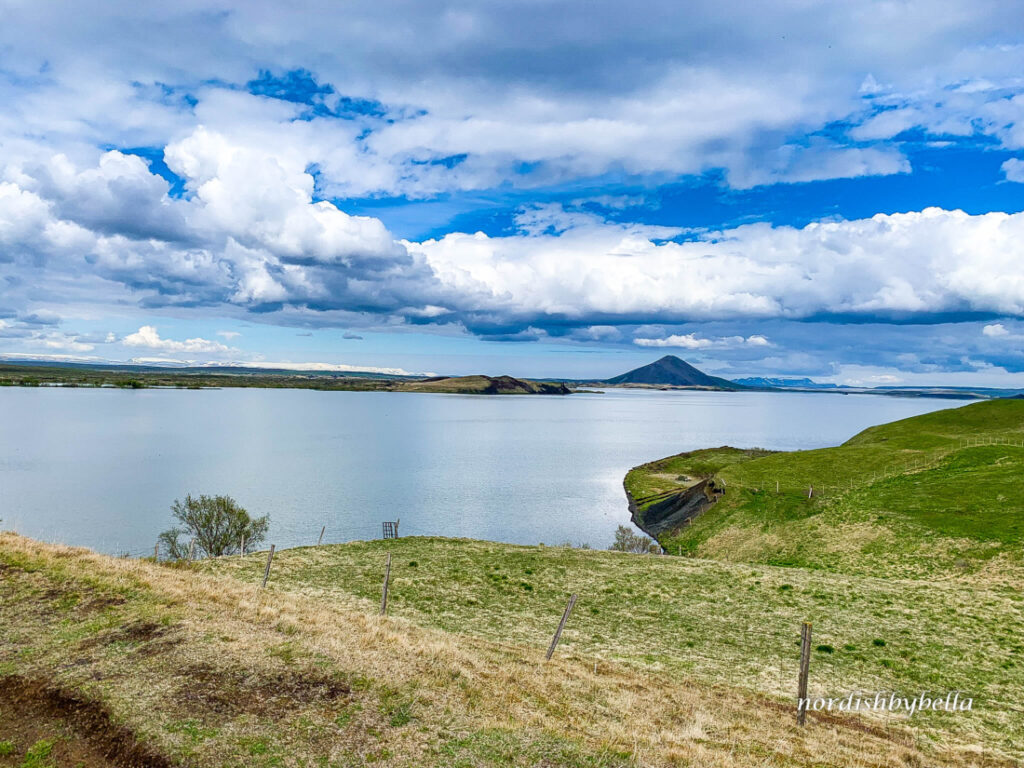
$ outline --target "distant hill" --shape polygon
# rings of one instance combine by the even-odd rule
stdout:
[[[570,394],[571,390],[563,383],[541,382],[519,379],[509,376],[492,377],[484,375],[474,375],[457,377],[436,377],[418,381],[403,382],[396,387],[402,391],[437,392],[463,394]]]
[[[666,386],[677,387],[694,387],[729,390],[741,389],[743,386],[724,379],[708,375],[674,355],[666,355],[657,361],[606,380],[600,383],[611,386],[620,385]]]
[[[832,389],[837,388],[837,384],[829,383],[818,383],[809,378],[786,378],[764,377],[747,377],[732,380],[736,384],[748,387],[761,388],[799,388]]]

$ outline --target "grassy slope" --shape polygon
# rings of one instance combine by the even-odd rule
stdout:
[[[385,552],[393,553],[391,613],[446,632],[541,649],[548,641],[569,592],[580,596],[564,640],[566,652],[650,671],[669,680],[699,679],[781,696],[790,694],[797,674],[799,622],[813,621],[816,646],[829,646],[815,653],[811,691],[828,696],[852,691],[969,691],[979,699],[979,715],[969,720],[935,714],[916,718],[916,723],[985,744],[1011,747],[1011,732],[1024,728],[1022,714],[1012,711],[1024,690],[1024,600],[1018,590],[998,585],[964,592],[961,584],[887,580],[822,573],[799,569],[722,563],[684,558],[663,558],[545,547],[527,547],[461,540],[408,538],[393,542],[360,542],[334,547],[288,550],[274,564],[274,589],[322,597],[369,611],[378,601]],[[259,556],[209,562],[205,567],[253,582],[261,576]]]
[[[729,492],[715,507],[684,529],[661,537],[667,551],[738,561],[799,566],[881,576],[931,577],[973,574],[979,578],[1020,578],[1024,564],[1024,494],[1019,493],[1024,461],[1024,400],[995,400],[937,412],[865,430],[842,445],[829,449],[760,455],[726,449],[685,453],[633,469],[626,478],[626,489],[642,502],[659,492],[686,485],[679,475],[711,473],[725,481]],[[997,444],[970,445],[966,442],[993,441]],[[811,484],[815,490],[815,498],[806,498]]]
[[[5,710],[4,690],[31,681],[100,702],[113,721],[132,731],[147,750],[200,766],[330,766],[374,764],[412,766],[802,766],[1009,765],[997,753],[1024,755],[1012,737],[1023,727],[1018,715],[979,702],[974,715],[923,718],[915,735],[896,722],[889,729],[860,718],[818,718],[806,730],[793,726],[792,703],[769,695],[774,684],[795,679],[794,622],[800,617],[831,618],[854,650],[815,654],[812,690],[832,689],[844,675],[872,684],[879,675],[935,687],[976,680],[990,699],[1020,690],[1016,659],[1001,647],[961,649],[963,658],[929,646],[927,633],[959,611],[963,627],[983,626],[1008,643],[1009,621],[1020,621],[1020,596],[996,589],[971,602],[954,589],[926,591],[920,585],[833,578],[799,570],[725,565],[688,560],[432,539],[364,543],[280,552],[266,593],[254,588],[263,566],[260,555],[216,561],[190,570],[102,556],[3,534],[0,538],[0,677],[0,717]],[[557,658],[544,665],[543,651],[568,589],[578,590],[580,600]],[[375,617],[384,550],[393,554],[392,616]],[[773,677],[777,655],[784,677]]]

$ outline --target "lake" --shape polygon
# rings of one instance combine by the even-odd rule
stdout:
[[[242,389],[206,390],[126,390],[51,388],[2,388],[0,400],[0,527],[38,538],[91,547],[112,554],[151,552],[158,533],[171,526],[170,503],[187,493],[230,494],[254,515],[271,515],[270,541],[281,547],[315,543],[322,525],[327,525],[326,542],[380,537],[382,521],[400,518],[402,535],[441,535],[526,543],[610,545],[616,525],[630,521],[621,480],[631,466],[684,450],[723,445],[793,450],[834,445],[871,425],[964,404],[960,401],[814,393],[748,393],[624,390],[566,396],[481,396]]]

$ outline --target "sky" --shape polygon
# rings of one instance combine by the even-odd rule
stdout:
[[[795,376],[856,385],[950,384],[1024,387],[1024,1],[946,0],[837,3],[785,0],[752,3],[576,0],[230,2],[0,1],[0,358],[261,365],[424,373],[604,378],[672,353],[718,376]]]

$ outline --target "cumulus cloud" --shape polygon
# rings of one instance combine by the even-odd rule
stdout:
[[[17,177],[24,188],[48,201],[56,218],[70,221],[97,234],[120,235],[137,238],[177,239],[185,237],[181,208],[171,205],[168,196],[169,186],[166,180],[150,172],[148,165],[138,156],[124,154],[117,150],[104,153],[95,166],[79,169],[65,154],[56,154],[45,162],[24,164],[17,170]]]
[[[219,237],[228,236],[247,248],[262,248],[287,263],[310,263],[372,266],[377,261],[401,257],[402,252],[379,219],[362,216],[350,216],[327,201],[313,201],[314,178],[308,171],[308,160],[299,154],[268,147],[256,147],[232,143],[224,136],[200,127],[188,137],[165,148],[165,159],[169,167],[186,179],[186,185],[195,195],[188,212],[190,225],[201,232],[213,232]]]
[[[688,349],[700,349],[712,346],[713,342],[708,339],[698,339],[695,334],[689,334],[685,335],[673,335],[663,338],[658,339],[652,338],[635,338],[633,343],[640,346],[655,347],[676,347]]]
[[[1024,161],[1017,158],[1010,158],[1002,163],[1001,168],[1007,181],[1024,183]]]
[[[1024,314],[1024,278],[1018,268],[1024,236],[1024,214],[970,214],[940,209],[813,223],[801,228],[755,224],[698,234],[679,228],[608,222],[591,213],[549,204],[524,207],[515,220],[517,231],[502,237],[457,232],[421,242],[396,241],[379,219],[347,214],[335,205],[313,200],[314,179],[306,169],[202,130],[174,145],[171,162],[186,176],[191,198],[160,200],[182,224],[178,236],[163,239],[108,232],[91,217],[64,219],[79,214],[56,201],[7,181],[0,189],[13,204],[0,210],[4,257],[19,263],[37,286],[45,279],[72,295],[78,282],[94,301],[96,281],[120,287],[147,307],[231,307],[327,325],[351,325],[355,316],[418,325],[461,325],[482,336],[512,340],[564,335],[604,326],[741,319],[846,317],[931,320],[953,313]],[[131,185],[114,191],[131,199],[139,186]],[[155,335],[140,332],[131,338],[155,342]],[[86,175],[88,169],[70,170],[68,179]],[[35,323],[56,320],[36,312]]]
[[[700,338],[694,333],[682,335],[673,334],[662,338],[650,338],[640,337],[633,340],[634,344],[646,347],[673,347],[694,350],[705,349],[713,347],[735,347],[742,346],[761,347],[772,346],[767,338],[761,335],[723,337],[719,338]]]
[[[982,333],[985,338],[992,341],[998,347],[1004,349],[1017,350],[1020,354],[1020,346],[1024,339],[1024,334],[1016,329],[1012,330],[1001,323],[996,323],[983,326]]]
[[[410,252],[423,259],[443,285],[456,290],[462,318],[469,323],[500,317],[544,327],[546,323],[592,323],[598,318],[616,318],[620,323],[769,318],[805,319],[823,316],[916,317],[923,320],[946,313],[992,312],[1015,315],[1024,312],[1024,279],[1016,266],[1021,256],[1019,239],[1024,233],[1024,214],[996,213],[974,216],[958,211],[931,209],[919,212],[876,216],[869,219],[815,223],[799,228],[755,224],[712,233],[688,242],[657,242],[642,227],[589,223],[552,235],[489,237],[483,234],[455,234],[422,243],[405,243]]]
[[[160,350],[175,353],[216,354],[229,353],[237,351],[221,343],[197,337],[180,341],[161,338],[155,326],[143,326],[137,331],[122,338],[122,344],[128,347],[142,347],[153,350]]]

